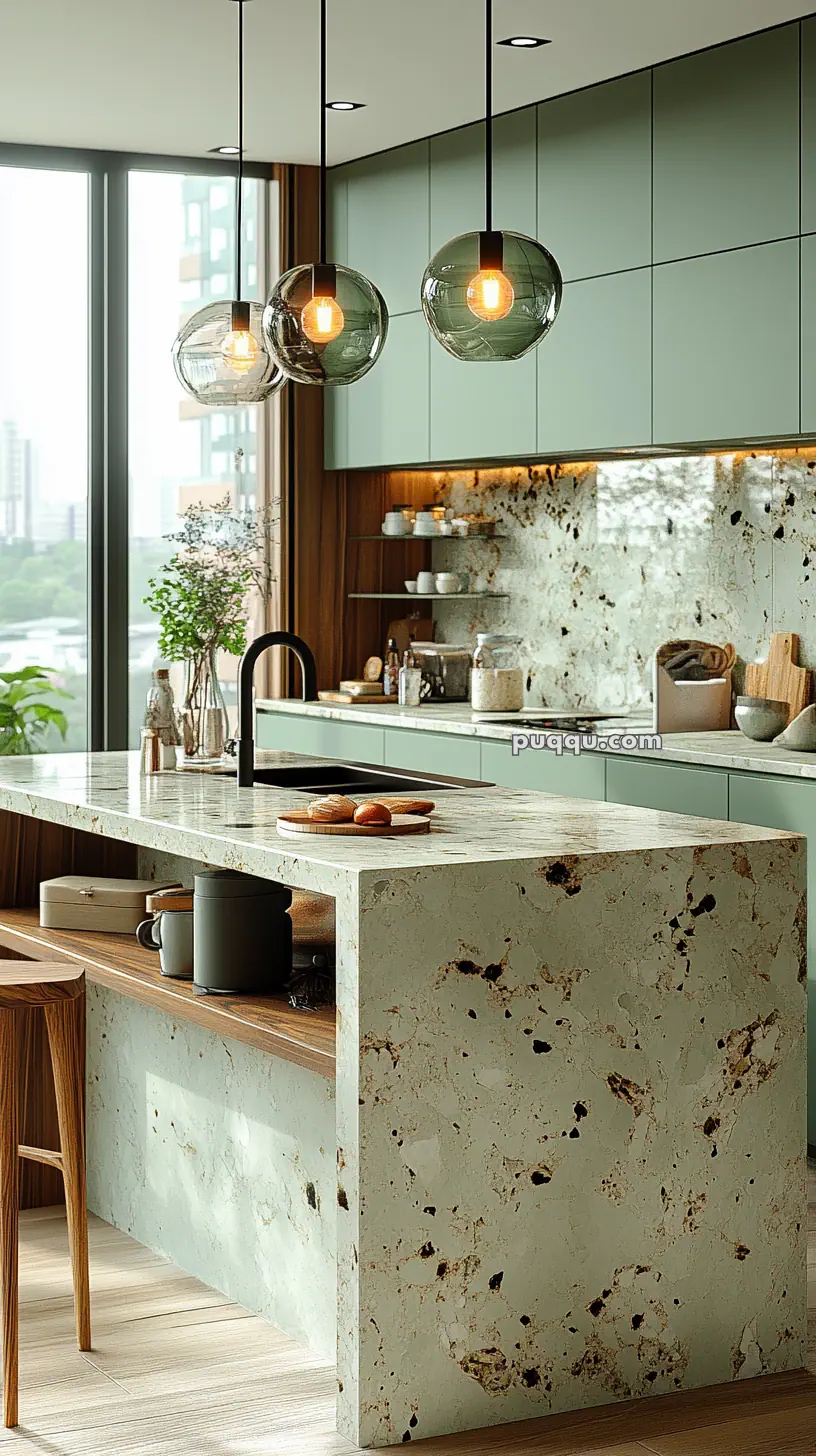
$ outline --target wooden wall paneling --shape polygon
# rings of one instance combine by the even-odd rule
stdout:
[[[319,687],[331,687],[339,681],[344,598],[342,547],[345,532],[343,516],[345,495],[340,474],[324,471],[324,389],[291,383],[285,387],[281,410],[282,493],[285,498],[282,527],[289,548],[284,551],[283,585],[286,627],[304,638],[315,654]],[[284,270],[317,259],[319,248],[319,172],[314,166],[280,167],[281,266]],[[292,654],[282,677],[273,677],[271,681],[284,683],[286,692],[300,696],[300,672]]]

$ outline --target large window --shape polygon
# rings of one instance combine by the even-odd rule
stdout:
[[[41,665],[70,696],[60,701],[69,721],[66,740],[49,727],[47,749],[118,748],[137,743],[150,674],[157,662],[158,621],[143,604],[149,578],[173,553],[166,539],[190,504],[229,501],[238,510],[266,505],[274,492],[269,473],[276,459],[279,401],[256,407],[206,411],[184,393],[176,379],[170,350],[181,323],[209,302],[234,297],[235,179],[229,163],[124,158],[113,154],[51,150],[0,143],[0,312],[5,336],[0,355],[0,673]],[[272,167],[248,166],[244,183],[243,296],[263,301],[278,267],[278,191]],[[235,661],[219,663],[229,705],[235,702]],[[266,604],[250,606],[249,636],[265,625]]]
[[[87,542],[89,461],[89,173],[0,166],[0,308],[4,337],[0,358],[0,672],[11,672],[35,664],[54,670],[55,681],[72,696],[61,702],[69,723],[65,741],[51,728],[47,748],[83,749],[87,743],[88,628]]]
[[[182,322],[209,302],[234,297],[235,179],[203,175],[139,171],[130,172],[128,192],[129,238],[128,252],[130,621],[129,626],[129,741],[137,744],[149,676],[158,659],[158,621],[143,604],[148,578],[171,554],[173,547],[164,538],[178,527],[180,513],[193,503],[216,503],[228,498],[236,509],[251,507],[265,500],[268,411],[258,407],[205,410],[182,390],[173,371],[170,346]],[[268,183],[250,179],[244,182],[243,296],[263,299],[266,283]],[[229,706],[235,703],[235,662],[227,659],[219,664]],[[174,684],[178,692],[182,683],[177,669]]]

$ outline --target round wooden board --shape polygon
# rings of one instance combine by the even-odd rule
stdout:
[[[277,818],[277,829],[280,834],[292,837],[316,835],[339,835],[365,837],[400,836],[427,833],[430,827],[429,817],[413,815],[394,815],[390,825],[362,825],[351,822],[337,823],[323,823],[311,820],[306,810],[294,810]]]

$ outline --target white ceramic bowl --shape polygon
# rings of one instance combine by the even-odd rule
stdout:
[[[455,573],[442,572],[435,575],[435,585],[438,593],[447,595],[459,593],[462,589],[462,581],[460,576]]]
[[[750,739],[763,742],[773,740],[786,726],[789,714],[789,706],[786,702],[748,696],[738,696],[736,700],[735,718],[740,731]]]
[[[414,595],[417,591],[417,579],[405,580],[404,585],[407,592]]]

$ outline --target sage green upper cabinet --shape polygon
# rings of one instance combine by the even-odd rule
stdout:
[[[799,22],[654,68],[654,263],[790,237],[799,231]]]
[[[465,232],[482,230],[485,225],[485,126],[480,123],[432,138],[430,144],[430,254],[435,253],[446,241]],[[536,236],[536,123],[535,108],[531,107],[494,119],[494,223],[496,227]]]
[[[421,281],[429,256],[429,143],[424,140],[344,167],[347,191],[347,264],[366,275],[383,293],[391,316],[419,310]]]
[[[651,264],[651,77],[648,71],[544,102],[538,107],[538,212],[536,236],[555,255],[565,280],[573,280]]]
[[[342,167],[328,172],[327,183],[327,225],[329,257],[332,262],[346,264],[348,252],[348,200],[347,169]]]
[[[799,426],[799,239],[795,239],[663,265],[653,270],[653,438],[655,443],[714,441],[798,433]]]
[[[431,339],[430,372],[431,459],[436,462],[533,454],[536,450],[536,361],[533,353],[518,361],[495,363],[469,363],[454,359],[435,339]],[[431,255],[450,239],[464,232],[482,230],[485,222],[484,124],[477,124],[431,139]],[[534,236],[536,223],[536,152],[535,107],[496,118],[494,134],[494,221],[496,226]]]
[[[801,239],[801,414],[800,429],[804,434],[816,433],[816,236],[810,235]]]
[[[386,342],[380,357],[370,372],[354,385],[325,393],[343,393],[349,399],[340,406],[348,412],[348,464],[351,468],[424,463],[429,459],[429,362],[431,337],[422,312],[391,316]]]
[[[802,90],[802,102],[801,125],[802,129],[801,170],[801,232],[805,234],[816,232],[816,19],[810,18],[802,22],[801,80]]]
[[[650,444],[651,440],[651,269],[643,269],[566,284],[559,314],[551,331],[536,350],[538,377],[538,450],[543,453]]]
[[[343,469],[349,464],[348,447],[348,387],[337,387],[324,390],[324,464],[326,469]],[[330,259],[336,263],[347,264],[348,236],[348,192],[345,166],[329,171],[327,183],[328,225],[328,246]]]

